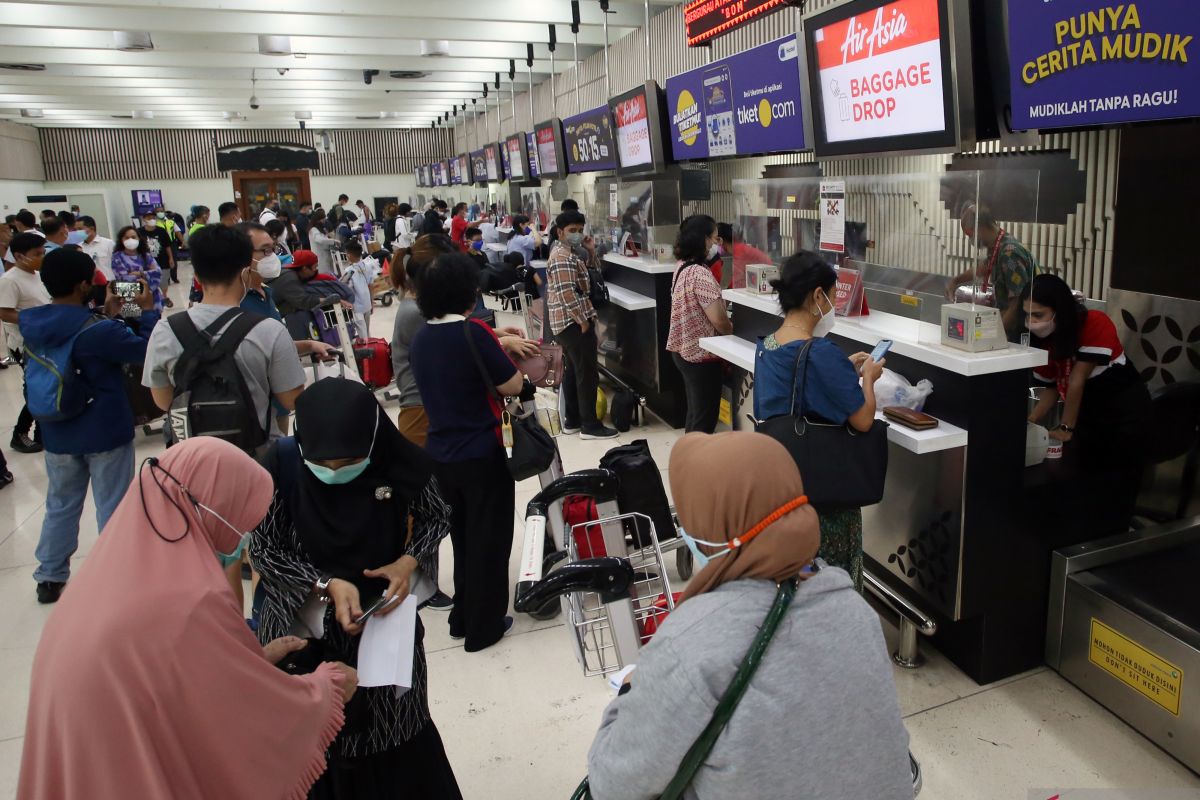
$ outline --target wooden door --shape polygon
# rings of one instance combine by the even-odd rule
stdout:
[[[244,220],[256,220],[262,209],[269,200],[278,200],[283,211],[287,213],[294,219],[301,204],[311,201],[309,172],[305,170],[295,171],[263,172],[233,172],[232,177],[235,195]]]

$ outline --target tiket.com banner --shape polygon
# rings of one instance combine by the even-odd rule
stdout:
[[[828,142],[841,142],[939,131],[944,128],[943,85],[938,0],[900,0],[815,31],[817,59]]]
[[[797,41],[796,36],[789,36],[668,79],[666,83],[672,154],[677,161],[726,156],[758,154],[805,149]]]
[[[1068,127],[1183,117],[1200,116],[1200,0],[1150,0],[1127,3],[1106,3],[1095,0],[1009,0],[1010,49],[1013,129]]]

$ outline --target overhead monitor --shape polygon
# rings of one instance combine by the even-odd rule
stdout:
[[[454,156],[449,163],[449,173],[450,179],[449,181],[451,185],[461,185],[463,182],[463,173],[461,169],[460,156]]]
[[[520,182],[529,179],[529,172],[528,145],[527,138],[524,132],[520,132],[507,137],[505,144],[505,148],[508,155],[507,160],[510,179]]]
[[[534,133],[530,132],[526,134],[526,151],[528,156],[529,174],[531,178],[537,178],[541,177],[540,168],[536,146],[536,142]]]
[[[438,175],[435,184],[437,186],[446,186],[450,185],[450,160],[443,160],[436,163],[435,166]]]
[[[562,178],[566,177],[567,170],[562,133],[562,124],[559,118],[551,118],[536,125],[534,132],[536,144],[539,173],[540,177]]]
[[[901,152],[955,152],[974,145],[973,87],[968,6],[965,0],[853,0],[804,18],[804,31],[813,121],[814,149],[818,158]]]
[[[502,166],[502,162],[500,156],[500,145],[494,143],[490,143],[485,145],[483,149],[484,155],[484,160],[485,180],[491,182],[497,182],[503,179]]]
[[[563,120],[563,141],[569,173],[580,173],[613,170],[617,169],[617,157],[610,110],[607,104]]]
[[[483,184],[488,182],[485,153],[483,149],[479,149],[471,152],[469,157],[470,175],[470,183]]]
[[[660,172],[665,168],[666,162],[663,146],[663,125],[666,117],[663,96],[656,82],[652,80],[609,100],[609,104],[613,119],[618,158],[618,173],[623,176],[642,175]]]

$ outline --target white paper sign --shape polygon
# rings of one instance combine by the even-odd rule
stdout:
[[[845,251],[845,181],[836,181],[830,180],[820,182],[820,212],[821,228],[819,250],[841,253]]]
[[[406,688],[411,688],[415,646],[415,634],[417,597],[410,594],[396,609],[383,616],[374,615],[367,621],[360,642],[357,671],[360,687],[396,686]]]

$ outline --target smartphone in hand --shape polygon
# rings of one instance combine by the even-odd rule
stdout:
[[[884,358],[889,351],[893,344],[893,341],[889,339],[882,339],[870,353],[870,357],[873,361],[878,362],[884,359]]]

